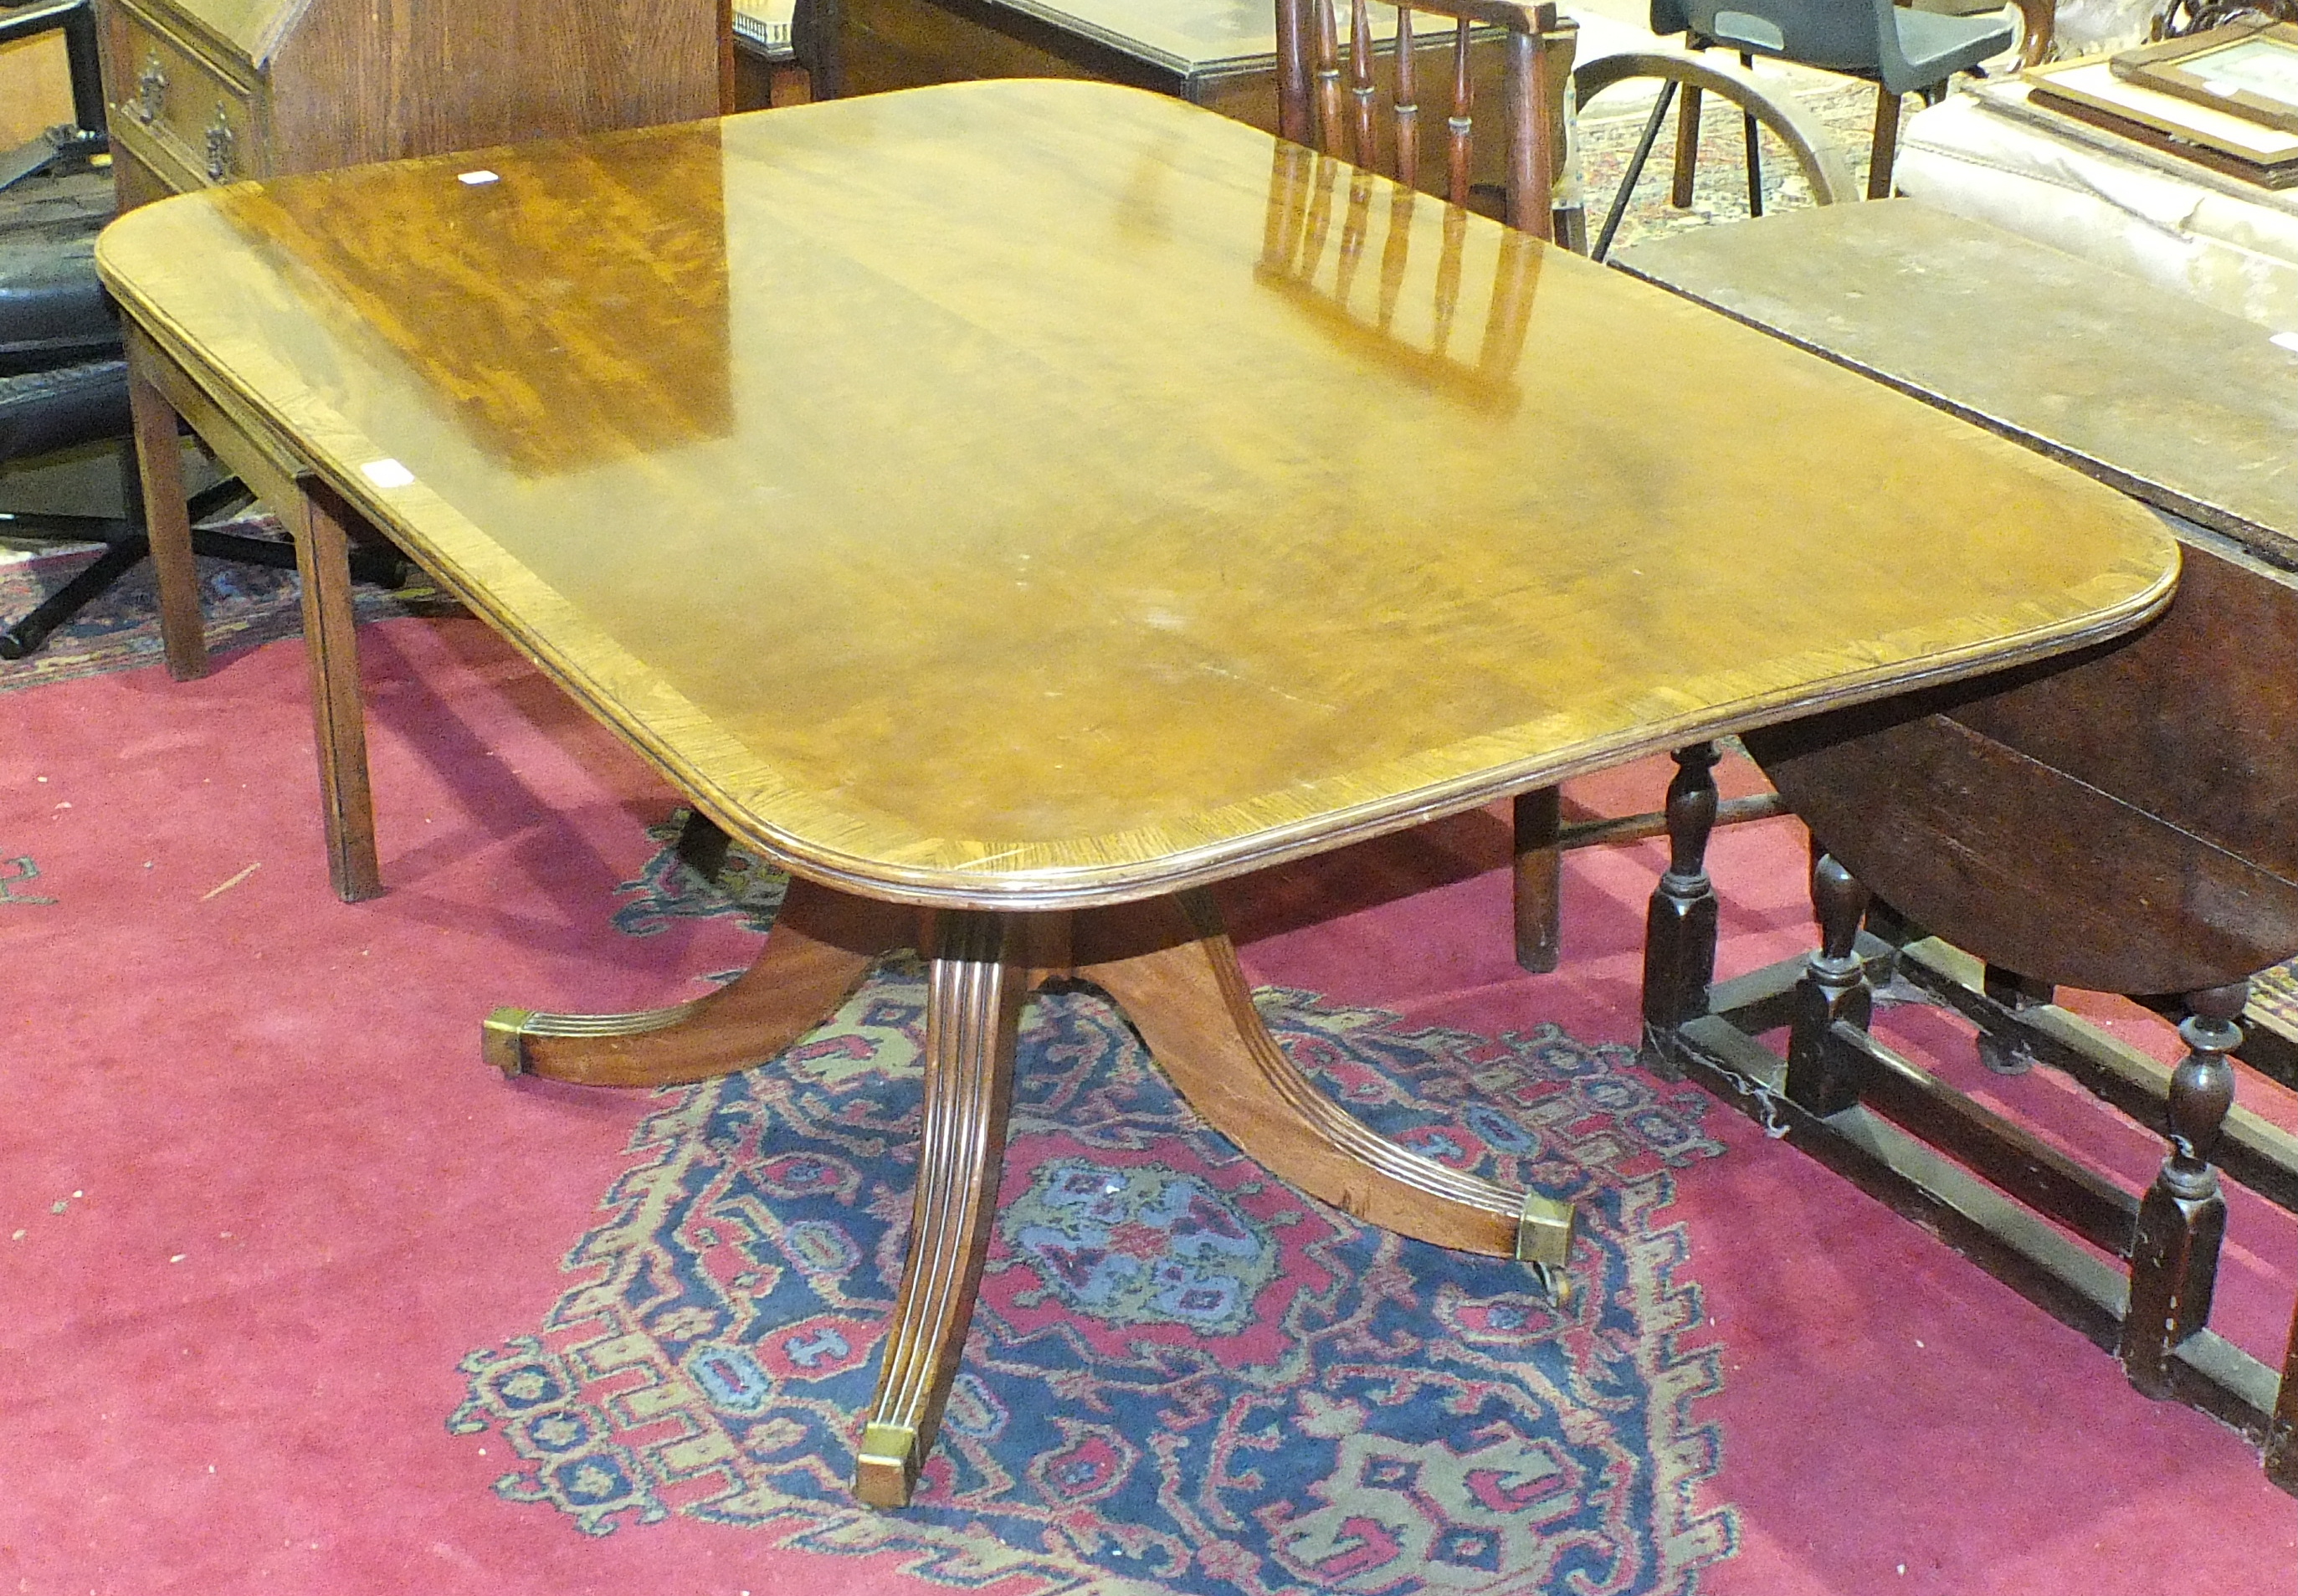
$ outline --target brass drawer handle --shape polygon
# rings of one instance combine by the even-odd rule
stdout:
[[[147,54],[145,64],[136,81],[136,96],[128,108],[138,120],[148,123],[157,120],[163,114],[169,81],[157,54]]]
[[[213,120],[206,129],[205,136],[207,175],[211,180],[220,182],[234,175],[236,164],[236,133],[229,120],[229,102],[219,100]]]

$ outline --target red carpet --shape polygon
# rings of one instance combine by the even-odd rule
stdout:
[[[0,696],[0,971],[7,1046],[0,1065],[0,1592],[864,1592],[948,1588],[895,1572],[892,1555],[769,1551],[757,1531],[675,1515],[597,1538],[558,1512],[496,1494],[509,1460],[488,1436],[450,1434],[471,1351],[534,1330],[566,1289],[559,1260],[591,1226],[656,1099],[505,1083],[475,1062],[476,1021],[499,1002],[600,1009],[659,1003],[747,960],[756,940],[728,920],[679,920],[654,937],[623,936],[608,921],[673,800],[653,778],[472,622],[403,620],[362,629],[387,897],[347,908],[326,891],[298,645],[242,653],[196,685],[139,671]],[[1704,1124],[1729,1150],[1675,1171],[1676,1203],[1723,1379],[1696,1413],[1720,1434],[1721,1465],[1693,1506],[1731,1517],[1738,1549],[1681,1588],[1752,1596],[2285,1591],[2298,1573],[2298,1503],[2265,1485],[2250,1447],[2198,1414],[2138,1398],[2104,1355],[1912,1228],[1718,1106]],[[1509,961],[1501,822],[1478,815],[1236,887],[1228,902],[1254,979],[1485,1036],[1557,1024],[1585,1044],[1631,1039],[1641,905],[1657,865],[1653,848],[1581,853],[1569,869],[1565,972],[1526,979]],[[1729,972],[1802,947],[1800,831],[1777,822],[1720,839]],[[2237,1209],[2219,1328],[2266,1356],[2287,1326],[2298,1235],[2248,1206]],[[1665,777],[1649,769],[1591,789],[1641,801]],[[2134,1133],[2129,1155],[2141,1176],[2157,1154]]]

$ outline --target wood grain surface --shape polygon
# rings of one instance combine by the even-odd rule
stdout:
[[[1397,828],[1658,748],[2048,654],[2135,626],[2168,600],[2178,555],[2148,516],[2101,486],[1706,311],[1427,199],[1409,200],[1255,132],[1161,97],[1087,83],[960,85],[665,128],[299,178],[146,206],[104,236],[99,263],[121,301],[210,386],[299,442],[316,471],[743,838],[815,878],[905,901],[1010,908],[1122,902]],[[694,270],[695,229],[666,226],[649,294],[622,248],[601,249],[593,203],[665,183],[723,209],[723,259]],[[490,350],[533,415],[580,417],[583,448],[512,446],[462,398]],[[725,426],[614,436],[616,388],[726,385]],[[326,247],[387,224],[423,271],[363,284]],[[505,297],[457,266],[479,262],[519,287],[561,347],[507,333]],[[439,353],[379,331],[386,310]],[[1302,278],[1326,285],[1326,310],[1303,307]]]
[[[1898,911],[1996,966],[2045,982],[2108,992],[2176,995],[2239,980],[2298,952],[2298,715],[2287,682],[2298,646],[2298,590],[2219,554],[2187,549],[2180,591],[2164,615],[2136,636],[2052,666],[1752,732],[1747,747],[1824,846]]]
[[[1621,251],[1620,267],[2043,451],[2139,498],[2229,536],[2285,568],[2298,565],[2298,459],[2288,445],[2298,426],[2293,355],[2261,327],[2012,233],[1908,201],[1781,212],[1750,228],[1698,228]]]

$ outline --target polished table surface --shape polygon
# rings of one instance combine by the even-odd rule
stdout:
[[[340,520],[379,526],[728,827],[800,878],[758,967],[718,998],[639,1016],[499,1015],[488,1047],[505,1068],[620,1084],[694,1078],[765,1058],[813,1024],[880,948],[922,934],[892,904],[931,908],[927,1104],[911,1259],[856,1475],[871,1501],[905,1501],[955,1365],[995,1195],[1014,1013],[1031,980],[1071,969],[1109,988],[1201,1112],[1278,1173],[1358,1215],[1436,1242],[1560,1263],[1570,1214],[1385,1144],[1327,1103],[1266,1038],[1201,885],[1660,748],[2047,655],[2140,624],[2176,584],[2176,547],[2121,497],[1901,397],[1584,260],[1171,100],[1101,85],[979,83],[242,187],[149,206],[103,236],[99,263],[135,326],[149,380],[207,432],[257,437],[303,497],[318,581],[338,583]],[[320,732],[357,699],[346,626],[319,653]]]
[[[648,749],[736,831],[809,874],[925,902],[994,906],[1111,901],[1170,889],[1791,711],[2045,652],[2137,618],[2166,591],[2166,540],[2115,495],[1715,317],[1480,223],[1463,229],[1452,363],[1431,354],[1445,207],[1409,205],[1400,252],[1385,190],[1342,315],[1331,249],[1312,289],[1262,261],[1273,208],[1346,203],[1346,175],[1272,167],[1274,140],[1147,95],[1084,84],[979,84],[489,154],[497,182],[459,183],[469,159],[344,170],[153,208],[105,235],[101,262],[124,303],[292,433],[341,493]],[[1376,327],[1388,256],[1403,255],[1392,325]],[[1473,381],[1494,337],[1509,368]]]

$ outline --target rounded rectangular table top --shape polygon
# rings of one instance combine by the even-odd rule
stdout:
[[[1175,101],[1098,84],[977,83],[239,186],[146,206],[103,235],[99,265],[130,314],[206,385],[285,434],[317,471],[734,829],[809,874],[895,898],[1012,906],[1117,901],[1223,876],[1680,742],[2073,647],[2135,626],[2168,600],[2178,556],[2150,517],[2105,489],[1866,381],[1620,275]]]

